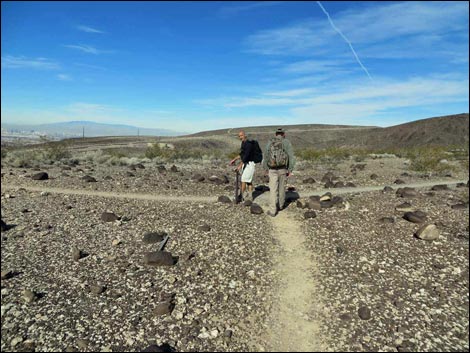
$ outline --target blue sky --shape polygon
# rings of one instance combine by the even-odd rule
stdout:
[[[15,2],[2,1],[1,6],[1,116],[4,123],[44,123],[77,120],[124,124],[189,132],[243,126],[315,123],[334,124],[389,126],[428,117],[469,112],[469,3],[465,2],[162,2]]]

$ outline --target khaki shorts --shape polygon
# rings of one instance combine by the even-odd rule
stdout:
[[[252,161],[251,161],[247,163],[249,164],[245,164],[241,178],[241,182],[250,183],[252,183],[253,178],[255,170],[255,163]]]

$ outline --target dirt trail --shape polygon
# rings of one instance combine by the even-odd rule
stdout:
[[[310,254],[304,246],[304,237],[301,227],[301,223],[295,219],[295,214],[288,210],[280,212],[276,217],[271,218],[274,232],[274,236],[281,246],[281,253],[275,265],[275,270],[279,275],[280,283],[278,295],[280,299],[273,308],[269,323],[268,331],[266,339],[268,351],[288,352],[293,351],[302,352],[319,352],[324,351],[318,332],[320,326],[314,315],[320,305],[319,298],[315,294],[315,281],[313,277],[315,266]]]
[[[56,193],[74,195],[82,195],[126,199],[139,199],[144,200],[167,201],[197,202],[208,203],[216,202],[219,195],[209,196],[176,196],[152,194],[98,191],[87,189],[74,189],[54,187],[36,186],[27,186],[2,183],[2,190],[15,190],[22,188],[29,191]],[[369,192],[383,190],[384,186],[376,186],[348,188],[322,189],[301,194],[300,197],[307,197],[313,195],[321,195],[328,191],[335,195],[349,193]],[[451,187],[459,183],[466,183],[468,180],[437,180],[433,181],[396,185],[392,188],[397,189],[400,187],[416,187],[414,188],[428,187],[439,184],[445,184]],[[254,201],[262,206],[267,206],[269,201],[269,193],[264,193],[256,198]]]
[[[316,266],[309,252],[304,245],[304,237],[301,220],[296,220],[296,213],[292,210],[286,209],[273,218],[268,217],[273,227],[273,236],[278,242],[281,250],[275,262],[275,271],[279,276],[279,285],[277,289],[278,302],[274,305],[269,319],[267,332],[265,337],[260,337],[267,351],[305,351],[309,352],[326,350],[319,335],[319,321],[316,314],[321,312],[321,300],[316,292],[314,275]],[[26,186],[2,184],[2,191],[23,189],[31,191],[56,193],[74,195],[81,195],[127,199],[212,203],[216,202],[216,195],[210,197],[194,196],[174,196],[100,191],[85,189],[73,189],[38,186]],[[372,187],[360,187],[348,189],[324,189],[301,195],[299,196],[304,197],[329,191],[335,194],[366,192],[382,190],[384,186],[374,186]],[[444,181],[432,181],[392,186],[395,188],[408,186],[413,187],[427,187],[438,184],[446,184],[451,186],[467,180],[446,180]],[[266,206],[269,198],[269,193],[265,193],[255,200],[262,206]]]

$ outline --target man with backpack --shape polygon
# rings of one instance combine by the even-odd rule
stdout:
[[[277,214],[278,209],[277,204],[279,204],[279,210],[283,209],[285,205],[285,187],[287,177],[291,176],[295,163],[295,159],[293,153],[293,149],[290,141],[285,138],[285,131],[280,127],[276,132],[274,137],[267,144],[263,161],[263,169],[269,172],[270,202],[270,208],[267,212],[267,214],[273,217]]]
[[[230,162],[230,165],[234,165],[237,160],[240,159],[240,162],[236,169],[239,172],[243,167],[243,172],[241,178],[241,190],[242,196],[244,200],[252,200],[253,186],[253,178],[255,171],[255,163],[260,163],[262,160],[262,152],[256,140],[248,140],[245,133],[242,129],[238,135],[239,139],[242,141],[241,146],[241,151],[239,156],[238,156]],[[248,185],[248,193],[246,191]]]

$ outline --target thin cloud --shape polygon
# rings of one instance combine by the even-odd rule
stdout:
[[[224,18],[237,15],[243,12],[248,12],[258,8],[270,7],[278,5],[283,3],[283,1],[262,1],[260,2],[250,3],[242,5],[232,6],[225,6],[219,9],[218,14],[219,16]]]
[[[105,53],[111,53],[111,51],[106,50],[100,50],[88,45],[64,45],[65,47],[81,51],[85,53],[87,53],[97,55]]]
[[[27,68],[47,70],[56,70],[60,69],[60,65],[58,63],[46,58],[40,58],[30,59],[23,56],[18,57],[7,55],[1,57],[1,68]]]
[[[372,57],[387,58],[388,51],[392,57],[408,56],[428,58],[433,57],[439,57],[445,55],[440,48],[445,48],[457,38],[461,39],[454,45],[459,48],[455,52],[466,49],[464,45],[459,43],[468,43],[468,35],[469,7],[468,2],[403,2],[390,4],[372,3],[365,8],[342,11],[335,13],[335,23],[344,33],[348,33],[348,39],[360,47],[361,57],[368,57],[369,52]],[[270,55],[327,56],[336,55],[344,50],[343,46],[339,47],[335,38],[337,34],[328,22],[311,19],[284,26],[255,32],[246,38],[243,43],[247,51],[264,55]]]
[[[59,80],[64,81],[71,81],[72,79],[69,75],[65,74],[58,74],[57,77]]]
[[[358,63],[365,72],[369,78],[369,79],[373,80],[369,73],[366,67],[363,65],[350,41],[342,32],[338,27],[336,27],[331,18],[329,14],[322,5],[320,1],[317,1],[317,3],[320,7],[327,17],[329,22],[332,27],[346,42],[348,44]]]
[[[97,70],[106,70],[106,68],[101,66],[87,64],[81,63],[75,63],[73,64],[80,67],[87,68]]]
[[[88,26],[80,25],[76,27],[78,30],[89,33],[94,33],[102,34],[106,33],[102,31]]]

